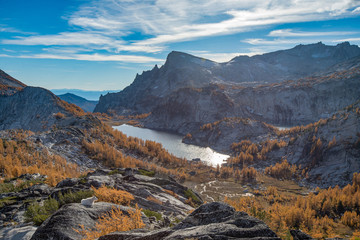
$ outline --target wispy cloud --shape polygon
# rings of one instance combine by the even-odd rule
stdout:
[[[270,32],[268,35],[268,36],[275,37],[304,37],[323,36],[330,36],[349,35],[356,34],[360,33],[360,32],[339,31],[326,31],[322,32],[302,31],[295,31],[292,29],[278,29],[280,30],[275,30]]]
[[[283,46],[286,45],[303,44],[307,44],[317,42],[321,41],[319,40],[321,39],[309,38],[302,38],[282,39],[267,39],[259,38],[255,38],[253,39],[246,39],[242,41],[244,42],[253,45],[263,46],[264,45],[279,45]]]
[[[115,61],[119,62],[138,63],[155,63],[162,62],[165,60],[146,56],[124,55],[106,55],[94,53],[95,54],[67,54],[69,55],[63,54],[40,54],[18,55],[14,55],[0,54],[0,57],[22,58],[43,59],[50,59],[71,60],[94,61]]]
[[[6,39],[1,42],[4,44],[27,45],[43,45],[47,46],[56,45],[66,45],[64,46],[73,45],[91,45],[89,44],[98,45],[105,45],[114,44],[116,45],[122,42],[122,41],[112,39],[108,37],[101,34],[92,33],[88,32],[64,32],[54,35],[46,35],[23,37],[18,37],[15,39]]]
[[[28,32],[22,31],[18,29],[4,25],[5,24],[0,24],[0,32],[14,33],[23,34],[29,35],[30,34],[36,34],[32,32]]]
[[[347,42],[345,41],[350,42],[355,42],[360,43],[360,37],[358,38],[348,38],[336,40],[332,40],[332,42]]]
[[[222,62],[227,62],[234,58],[235,57],[242,55],[252,56],[255,55],[261,54],[264,52],[260,51],[256,51],[246,52],[240,53],[242,52],[224,53],[214,53],[207,51],[187,51],[188,53],[211,60],[217,62],[221,63]]]

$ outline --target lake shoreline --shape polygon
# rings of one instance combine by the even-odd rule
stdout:
[[[182,142],[183,136],[179,134],[166,131],[156,130],[146,128],[142,127],[132,126],[125,123],[120,125],[111,127],[122,132],[128,136],[137,137],[145,141],[148,140],[157,142],[162,144],[165,149],[176,156],[180,158],[184,158],[190,161],[194,159],[199,159],[203,162],[208,163],[214,166],[224,163],[226,159],[230,157],[229,155],[220,153],[208,147],[203,147],[191,144],[187,144]]]

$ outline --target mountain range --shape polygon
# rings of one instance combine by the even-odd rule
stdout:
[[[72,94],[79,96],[86,99],[90,101],[98,101],[100,96],[103,95],[105,95],[109,93],[118,92],[117,90],[107,90],[99,91],[91,90],[73,89],[49,89],[56,95],[61,95],[69,93]]]
[[[151,70],[136,76],[132,84],[120,92],[116,93],[110,93],[101,97],[94,111],[99,112],[115,112],[120,115],[152,113],[145,123],[145,127],[174,131],[183,134],[197,129],[204,124],[220,120],[225,117],[247,117],[273,124],[294,126],[301,124],[307,124],[329,116],[333,113],[355,102],[359,97],[359,90],[358,72],[360,56],[360,48],[347,42],[342,43],[335,46],[326,46],[320,42],[315,44],[299,45],[293,48],[251,57],[245,56],[239,56],[226,63],[219,63],[180,52],[170,52],[164,65],[159,69],[157,65]]]

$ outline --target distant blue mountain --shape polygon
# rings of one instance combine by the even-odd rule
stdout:
[[[52,89],[51,91],[56,95],[60,95],[68,93],[71,93],[84,98],[88,100],[93,100],[98,101],[100,96],[101,95],[105,95],[108,93],[113,93],[121,91],[119,90],[111,90],[97,91],[93,91],[77,89]]]
[[[71,93],[65,93],[67,94],[57,95],[60,99],[76,105],[83,109],[84,111],[89,112],[93,112],[94,109],[98,101],[94,101],[88,100],[84,98]]]

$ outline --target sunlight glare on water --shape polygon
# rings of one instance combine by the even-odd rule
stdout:
[[[171,153],[180,158],[184,158],[190,160],[195,158],[199,158],[204,161],[214,166],[218,164],[222,164],[229,156],[229,155],[222,154],[215,151],[208,147],[206,148],[188,144],[182,143],[182,137],[183,136],[166,132],[136,127],[124,124],[125,125],[115,126],[113,128],[118,130],[129,136],[136,137],[145,140],[150,140],[155,141],[162,144],[163,147]]]

